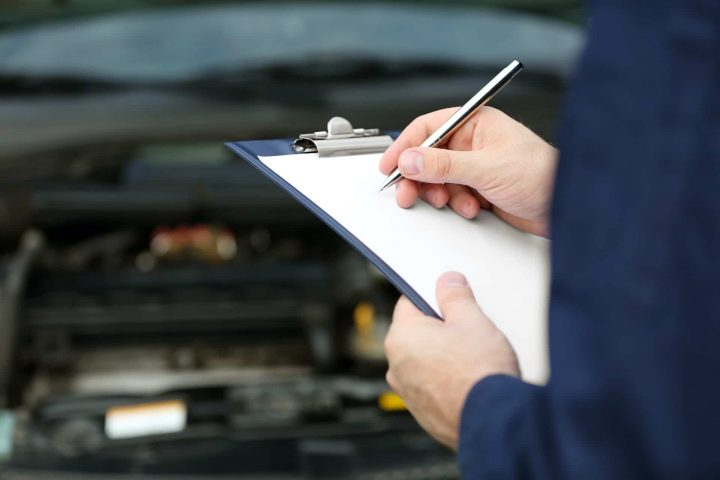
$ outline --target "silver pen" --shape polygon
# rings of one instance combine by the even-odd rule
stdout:
[[[423,147],[435,147],[441,144],[466,122],[477,110],[488,102],[523,69],[523,64],[516,60],[514,60],[500,72],[474,96],[454,113],[446,122],[426,139],[420,146]],[[396,183],[403,177],[397,167],[388,177],[385,183],[380,190],[381,192]]]

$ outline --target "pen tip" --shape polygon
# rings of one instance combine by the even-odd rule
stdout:
[[[384,191],[385,190],[391,186],[394,185],[400,180],[401,176],[399,174],[395,174],[390,176],[389,176],[387,180],[384,184],[380,190],[380,192]]]

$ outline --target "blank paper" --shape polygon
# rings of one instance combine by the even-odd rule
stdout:
[[[396,205],[394,188],[378,193],[386,177],[378,171],[380,154],[325,158],[312,154],[260,157],[262,162],[338,222],[378,256],[401,277],[436,311],[440,313],[435,296],[436,279],[444,272],[454,270],[466,275],[482,309],[508,337],[518,355],[524,379],[538,384],[546,381],[548,373],[546,322],[549,285],[549,242],[545,239],[519,231],[501,221],[492,212],[484,211],[474,220],[466,220],[447,208],[437,210],[421,201],[410,209],[401,209]]]

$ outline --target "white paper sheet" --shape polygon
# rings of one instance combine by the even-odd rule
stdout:
[[[476,220],[467,221],[447,208],[438,210],[422,202],[407,211],[396,206],[394,188],[377,193],[385,178],[378,170],[380,154],[327,158],[320,158],[315,154],[259,157],[263,163],[278,174],[335,219],[380,257],[438,312],[435,290],[436,279],[444,272],[454,270],[466,274],[481,308],[507,336],[517,353],[524,379],[534,383],[545,383],[548,373],[546,322],[549,285],[549,242],[545,239],[520,232],[501,221],[492,213],[483,210]]]

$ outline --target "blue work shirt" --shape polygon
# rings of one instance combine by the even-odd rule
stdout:
[[[638,1],[592,1],[588,6],[588,44],[571,87],[560,131],[560,158],[552,216],[553,275],[549,327],[551,377],[546,387],[536,387],[507,376],[490,376],[474,386],[463,409],[458,457],[464,479],[619,479],[632,478],[681,479],[720,478],[720,0]]]

